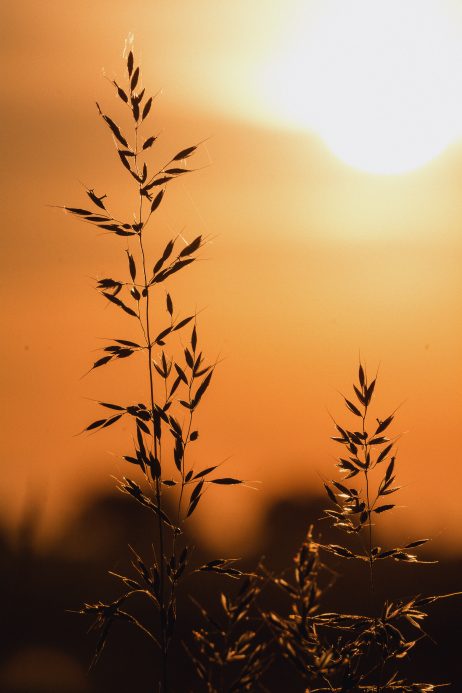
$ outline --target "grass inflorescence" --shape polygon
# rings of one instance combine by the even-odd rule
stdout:
[[[109,196],[87,189],[90,208],[65,206],[65,211],[105,232],[120,237],[125,247],[127,273],[124,278],[105,277],[98,280],[96,286],[103,299],[137,323],[139,336],[137,340],[122,338],[111,340],[89,370],[105,368],[115,360],[141,358],[145,361],[146,395],[145,401],[127,404],[98,401],[103,413],[85,427],[85,432],[96,432],[117,424],[122,419],[129,419],[134,429],[134,447],[122,456],[126,464],[141,471],[141,479],[129,473],[118,482],[118,489],[154,515],[157,528],[154,540],[154,557],[132,556],[133,576],[114,574],[124,585],[124,593],[112,603],[85,604],[81,612],[96,616],[95,627],[101,632],[92,663],[97,661],[106,643],[110,628],[117,620],[128,621],[145,633],[161,652],[162,670],[158,678],[161,691],[168,691],[168,653],[175,631],[178,586],[190,572],[205,571],[237,578],[243,573],[224,558],[199,566],[192,566],[192,549],[184,542],[182,526],[193,515],[209,485],[227,486],[243,483],[240,479],[220,475],[216,464],[196,470],[189,462],[188,452],[200,435],[195,423],[195,415],[211,383],[216,364],[207,360],[200,344],[196,314],[182,316],[175,307],[170,288],[173,276],[195,263],[206,241],[201,233],[186,244],[179,235],[159,248],[157,258],[147,257],[145,238],[152,230],[150,223],[163,202],[167,188],[178,178],[189,173],[188,162],[197,149],[197,145],[180,148],[163,166],[152,166],[150,154],[158,139],[147,130],[153,99],[141,85],[141,72],[130,49],[126,63],[126,84],[113,83],[116,95],[124,107],[128,109],[131,121],[131,136],[123,132],[119,125],[97,105],[98,113],[111,134],[119,163],[125,170],[134,195],[136,213],[131,220],[115,218],[111,211]],[[140,623],[128,610],[132,599],[140,596],[146,598],[158,615],[157,629],[152,630]],[[180,336],[182,347],[181,359],[169,352],[169,345],[175,336]]]
[[[161,167],[152,164],[157,138],[149,128],[153,99],[141,85],[141,72],[132,50],[128,51],[125,83],[111,82],[121,106],[128,110],[131,125],[129,135],[97,104],[98,113],[112,137],[117,161],[125,171],[137,211],[132,218],[116,218],[111,211],[110,196],[88,188],[85,207],[63,207],[67,213],[121,239],[126,260],[126,276],[100,278],[95,285],[105,301],[138,326],[138,337],[110,339],[90,368],[92,372],[119,360],[143,359],[145,371],[145,401],[124,403],[99,400],[101,414],[84,428],[84,432],[98,432],[128,420],[133,432],[131,446],[122,457],[128,472],[116,485],[154,518],[155,532],[150,521],[145,524],[152,536],[153,554],[144,557],[131,549],[131,574],[110,571],[123,587],[116,600],[84,604],[78,613],[93,616],[93,628],[100,632],[92,663],[98,662],[114,624],[125,621],[143,632],[160,654],[160,667],[152,673],[156,689],[164,693],[172,690],[169,653],[176,634],[178,592],[191,574],[213,573],[241,581],[233,594],[220,594],[221,616],[213,614],[194,600],[202,622],[182,645],[196,676],[187,689],[214,693],[246,691],[274,691],[273,673],[293,669],[294,690],[317,692],[429,692],[439,688],[437,684],[407,681],[400,665],[425,635],[422,625],[430,605],[451,595],[415,596],[378,603],[376,565],[388,561],[410,564],[421,562],[417,550],[429,540],[420,538],[392,548],[377,545],[377,523],[395,508],[394,499],[400,488],[397,478],[396,438],[390,435],[396,413],[372,420],[371,411],[376,385],[360,363],[352,397],[342,399],[353,424],[335,423],[336,433],[333,439],[342,449],[336,463],[339,476],[324,485],[330,505],[324,515],[345,540],[339,543],[319,543],[311,526],[295,558],[291,569],[276,575],[262,561],[253,571],[245,573],[234,559],[218,558],[199,564],[184,537],[185,522],[193,515],[209,487],[240,485],[244,480],[219,474],[219,465],[207,464],[196,470],[188,453],[199,437],[195,416],[213,379],[216,363],[206,358],[200,341],[196,314],[182,315],[175,307],[171,287],[176,275],[195,263],[207,241],[201,233],[187,243],[179,236],[159,244],[156,257],[147,257],[146,236],[154,232],[151,223],[165,198],[167,189],[192,170],[188,164],[198,145],[182,147]],[[324,560],[356,562],[367,567],[364,613],[326,611],[323,604],[332,583],[339,579]],[[155,613],[155,626],[147,625],[131,610],[133,600],[143,598]]]
[[[304,690],[314,693],[381,692],[428,693],[446,685],[410,680],[403,672],[403,666],[415,647],[427,636],[423,626],[429,607],[440,600],[455,596],[460,593],[424,596],[420,594],[399,599],[386,599],[380,604],[375,594],[376,564],[387,560],[405,564],[428,563],[418,558],[418,551],[429,539],[417,539],[400,546],[384,548],[375,544],[378,520],[396,506],[388,498],[398,492],[396,441],[390,434],[395,414],[370,420],[370,411],[377,379],[369,381],[364,367],[360,365],[352,399],[342,398],[354,425],[335,423],[336,433],[332,439],[345,450],[335,462],[341,477],[324,484],[331,505],[324,514],[347,540],[340,543],[321,544],[314,539],[312,526],[295,557],[293,569],[281,575],[274,575],[262,564],[250,580],[248,576],[234,600],[222,594],[223,620],[218,623],[202,610],[206,626],[195,633],[196,653],[193,657],[197,673],[211,693],[226,691],[274,691],[271,673],[281,669],[281,662],[295,671],[295,682],[290,690]],[[362,612],[326,611],[323,604],[332,585],[343,578],[324,562],[323,555],[365,566],[370,576],[364,575]],[[287,606],[274,609],[275,589],[284,594]]]

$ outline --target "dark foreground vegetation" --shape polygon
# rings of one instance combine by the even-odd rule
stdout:
[[[121,572],[130,570],[127,544],[134,546],[139,553],[150,550],[150,539],[146,535],[144,520],[133,503],[120,494],[95,499],[81,514],[74,526],[67,529],[52,549],[38,553],[35,549],[34,529],[39,513],[36,507],[18,536],[1,535],[1,566],[3,602],[3,633],[0,666],[0,690],[4,693],[97,693],[153,690],[154,653],[146,638],[129,624],[120,623],[111,634],[111,639],[97,666],[87,675],[98,634],[85,635],[89,625],[67,611],[103,595],[110,599],[119,596],[119,586],[106,570]],[[337,541],[339,535],[318,522],[325,506],[325,499],[300,496],[283,500],[269,510],[264,524],[266,531],[255,554],[246,557],[243,566],[253,570],[264,553],[268,569],[277,574],[292,567],[292,558],[304,538],[306,528],[313,522],[321,530],[323,542]],[[448,600],[434,606],[425,627],[435,642],[425,638],[400,665],[411,680],[453,681],[452,685],[443,690],[460,692],[460,629],[454,601]],[[458,589],[462,572],[462,557],[449,559],[439,555],[440,563],[431,565],[399,565],[383,562],[377,575],[376,586],[377,599],[394,599],[415,594],[444,594]],[[366,566],[346,564],[339,560],[329,560],[331,567],[341,573],[323,599],[325,609],[361,613],[364,607],[364,594],[368,579]],[[195,678],[192,664],[180,644],[181,639],[190,642],[192,630],[203,626],[201,614],[186,596],[182,601],[177,642],[172,652],[172,690],[177,691],[202,691],[203,687],[191,683]],[[194,584],[195,597],[212,614],[222,616],[219,600],[220,591],[237,592],[238,585],[226,583],[213,574]],[[305,691],[292,666],[280,658],[264,680],[269,691]],[[271,593],[270,608],[281,613],[287,608],[287,599],[281,591]],[[139,619],[149,619],[149,609],[138,612]],[[200,548],[196,537],[187,536],[189,541]],[[200,553],[198,560],[207,561],[211,556]]]

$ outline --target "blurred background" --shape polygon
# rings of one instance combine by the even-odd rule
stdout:
[[[132,31],[146,89],[156,95],[152,134],[161,134],[155,155],[162,162],[181,148],[204,141],[193,163],[200,170],[174,183],[163,204],[148,248],[151,253],[180,231],[188,241],[201,232],[211,239],[199,262],[173,285],[172,296],[185,315],[200,310],[199,335],[209,359],[222,359],[199,415],[202,433],[196,463],[223,464],[227,474],[243,477],[256,487],[208,493],[189,530],[206,554],[217,549],[252,559],[277,541],[280,565],[289,565],[292,550],[310,522],[319,518],[322,481],[332,475],[335,456],[331,415],[343,420],[341,393],[349,394],[360,356],[371,374],[379,371],[375,415],[384,418],[399,406],[394,434],[400,433],[398,478],[403,485],[398,509],[382,522],[385,539],[403,544],[417,536],[431,536],[431,555],[442,559],[441,567],[407,568],[408,593],[457,589],[462,553],[461,469],[459,436],[462,393],[461,350],[462,88],[459,66],[462,25],[458,2],[409,2],[407,15],[387,15],[387,33],[367,18],[359,36],[352,34],[336,2],[193,2],[78,2],[7,0],[1,10],[3,72],[2,107],[2,203],[4,224],[2,258],[3,337],[1,341],[3,457],[0,511],[9,636],[0,667],[0,681],[5,690],[73,690],[106,690],[107,681],[123,683],[123,661],[145,661],[130,639],[120,644],[121,657],[107,657],[90,681],[84,674],[91,648],[82,622],[63,611],[103,595],[107,569],[124,560],[126,542],[142,541],[143,525],[121,499],[111,495],[113,476],[123,475],[128,431],[124,426],[90,437],[75,435],[98,414],[93,399],[138,399],[145,387],[130,363],[121,363],[81,378],[96,358],[104,336],[127,336],[125,320],[105,305],[94,290],[94,280],[125,267],[124,242],[76,222],[52,205],[83,205],[86,186],[109,195],[116,209],[129,215],[135,205],[109,135],[96,113],[96,99],[116,121],[120,108],[108,80],[124,81],[123,42]],[[407,54],[386,68],[383,79],[350,86],[340,67],[352,52],[363,66],[373,62],[373,45],[396,26],[408,50],[417,73],[403,68],[404,88],[377,121],[395,124],[395,130],[366,129],[376,111],[368,112],[376,83],[397,85]],[[443,609],[438,633],[446,644],[455,624]],[[451,679],[449,645],[427,654],[425,661],[448,654],[443,670]],[[365,11],[360,2],[350,2],[351,13]],[[57,679],[39,683],[42,669]],[[347,88],[336,100],[338,77]]]

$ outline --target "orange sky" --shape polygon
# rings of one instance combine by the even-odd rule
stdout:
[[[2,5],[2,46],[4,70],[2,148],[3,233],[2,274],[3,337],[0,346],[2,368],[3,476],[0,510],[8,524],[15,525],[25,505],[38,494],[44,499],[44,533],[50,535],[94,490],[111,488],[110,475],[125,473],[118,456],[127,452],[123,428],[87,438],[73,435],[95,416],[95,406],[86,398],[134,396],[128,363],[81,380],[102,337],[126,331],[124,319],[105,307],[94,290],[91,277],[104,276],[120,264],[124,244],[97,234],[46,205],[83,203],[82,183],[112,193],[121,207],[131,204],[108,137],[96,115],[96,98],[115,116],[118,105],[101,73],[121,78],[123,38],[133,30],[148,90],[164,89],[157,102],[156,129],[163,132],[160,151],[170,152],[208,138],[195,162],[205,168],[172,187],[159,218],[163,239],[183,229],[188,238],[203,232],[214,239],[203,253],[205,260],[190,271],[173,291],[183,311],[202,309],[199,329],[210,356],[224,356],[202,413],[203,437],[199,452],[211,463],[233,456],[225,469],[261,483],[261,491],[232,490],[227,494],[208,494],[200,518],[213,540],[217,513],[238,534],[248,531],[246,513],[252,510],[257,521],[262,506],[288,490],[320,489],[322,477],[333,472],[330,413],[344,417],[337,391],[348,392],[360,352],[372,371],[380,365],[377,415],[385,415],[401,403],[396,429],[407,433],[399,444],[400,478],[405,487],[394,522],[411,534],[432,534],[438,546],[461,550],[462,511],[457,490],[462,481],[459,438],[462,391],[461,344],[462,258],[462,144],[455,144],[427,166],[404,176],[375,176],[353,170],[333,156],[314,133],[280,123],[261,103],[256,112],[253,80],[280,43],[283,29],[299,3],[140,2],[35,2],[20,0]]]

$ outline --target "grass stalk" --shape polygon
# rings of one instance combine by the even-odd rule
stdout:
[[[175,634],[177,594],[178,587],[190,574],[205,571],[236,578],[243,574],[226,559],[218,559],[194,568],[189,566],[192,552],[183,539],[182,526],[195,511],[208,485],[236,485],[244,481],[230,477],[218,478],[213,474],[219,465],[197,470],[185,460],[186,448],[198,438],[200,432],[192,430],[193,416],[203,399],[213,376],[215,364],[207,364],[198,344],[196,316],[176,317],[170,287],[173,277],[196,261],[205,240],[201,233],[188,243],[179,236],[167,242],[157,259],[152,259],[152,275],[148,270],[151,261],[146,254],[145,237],[152,217],[162,203],[166,190],[175,180],[191,171],[187,162],[198,146],[183,147],[161,167],[152,167],[149,158],[158,136],[151,135],[141,141],[140,134],[151,112],[153,100],[141,85],[141,72],[130,49],[126,62],[126,86],[112,81],[118,98],[128,110],[133,132],[133,146],[118,124],[97,105],[99,115],[111,132],[117,155],[132,185],[136,185],[136,221],[120,221],[111,214],[108,194],[97,195],[93,189],[86,190],[93,208],[63,207],[66,212],[104,232],[123,238],[127,245],[128,281],[107,277],[97,282],[97,287],[106,301],[138,321],[142,337],[140,343],[129,339],[116,339],[103,349],[103,356],[92,365],[91,371],[121,359],[134,358],[139,352],[147,352],[147,403],[123,404],[101,401],[97,403],[112,415],[91,422],[83,432],[101,431],[115,424],[123,417],[130,419],[136,430],[135,451],[122,457],[143,474],[141,483],[127,476],[120,481],[118,488],[155,515],[154,563],[134,553],[135,577],[114,574],[128,590],[112,603],[85,604],[80,613],[96,615],[95,627],[101,631],[93,663],[100,657],[113,622],[119,620],[131,622],[160,647],[161,669],[156,686],[161,693],[170,693],[169,650]],[[157,611],[156,632],[150,631],[125,609],[135,595],[144,596]],[[162,311],[156,307],[156,319],[153,318],[154,294],[166,286],[167,327],[163,327]],[[191,323],[193,327],[189,340],[180,340],[181,352],[172,342],[174,336],[184,332]],[[176,517],[171,519],[166,511],[172,506],[177,508]],[[165,492],[173,496],[170,503],[164,502]],[[129,244],[134,242],[136,251],[132,254]],[[166,437],[165,456],[162,442]],[[164,391],[164,402],[158,395]]]

